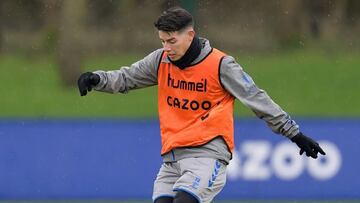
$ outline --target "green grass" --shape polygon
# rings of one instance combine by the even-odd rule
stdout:
[[[309,50],[310,51],[300,51],[265,57],[266,58],[257,57],[245,62],[245,68],[253,77],[258,85],[266,90],[271,97],[287,111],[293,114],[301,116],[356,116],[360,115],[360,109],[358,105],[360,101],[360,58],[358,53],[337,53],[327,54],[322,52]],[[241,57],[239,57],[237,61],[241,61]]]
[[[261,88],[266,90],[271,97],[285,110],[293,116],[321,116],[344,117],[360,117],[360,78],[360,54],[355,52],[327,53],[323,51],[310,49],[264,55],[258,55],[236,56],[237,60]],[[48,56],[34,56],[30,57],[11,55],[0,55],[0,118],[35,117],[39,118],[58,117],[90,117],[147,118],[157,116],[157,91],[156,87],[133,91],[126,95],[119,94],[115,95],[96,92],[91,92],[87,97],[80,97],[77,88],[65,88],[61,86],[61,82],[53,58]],[[116,69],[123,65],[128,65],[142,56],[119,56],[93,58],[85,61],[83,71],[96,70],[100,67],[104,70]],[[235,116],[249,116],[253,115],[247,108],[237,102]]]

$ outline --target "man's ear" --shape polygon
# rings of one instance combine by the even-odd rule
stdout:
[[[196,34],[194,30],[190,30],[189,29],[188,34],[189,35],[191,42],[192,40],[195,36],[195,34]]]

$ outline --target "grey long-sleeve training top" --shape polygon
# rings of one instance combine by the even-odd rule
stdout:
[[[273,132],[291,138],[299,132],[299,126],[291,119],[289,115],[278,106],[267,94],[264,90],[258,88],[250,76],[244,72],[241,66],[237,63],[233,57],[229,56],[225,56],[220,66],[220,81],[225,89],[232,95],[253,111],[258,117],[266,122]],[[163,50],[159,49],[151,53],[143,59],[136,62],[129,67],[123,66],[119,70],[107,71],[95,71],[100,77],[100,82],[94,89],[98,91],[113,93],[126,93],[131,90],[157,85],[157,71]],[[162,156],[165,163],[191,157],[207,157],[219,159],[228,163],[231,158],[231,154],[222,138],[217,138],[204,145],[196,147],[181,148],[177,148]],[[206,39],[200,38],[202,45],[202,49],[200,55],[191,63],[195,64],[205,58],[211,50],[210,42]],[[166,58],[164,62],[171,63]]]

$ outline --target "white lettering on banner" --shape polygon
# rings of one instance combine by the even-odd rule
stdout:
[[[318,159],[306,158],[304,155],[299,157],[299,148],[293,143],[287,141],[281,142],[273,146],[270,141],[260,140],[250,140],[242,142],[238,151],[234,149],[233,158],[227,168],[227,175],[230,180],[234,180],[241,179],[255,181],[266,180],[270,179],[273,175],[282,180],[293,180],[301,176],[306,170],[312,178],[319,180],[327,180],[332,178],[337,174],[340,169],[342,160],[341,153],[334,143],[327,141],[318,142],[327,154],[326,156],[320,155]]]
[[[299,156],[299,150],[293,143],[285,142],[280,142],[274,149],[272,155],[271,161],[271,165],[273,169],[275,175],[281,179],[286,180],[291,180],[295,179],[299,176],[300,176],[304,169],[304,163],[303,156]]]
[[[340,169],[342,159],[341,158],[341,154],[338,148],[332,143],[328,141],[321,141],[320,144],[323,149],[326,153],[326,156],[321,156],[317,159],[312,159],[308,160],[308,166],[309,164],[308,170],[311,175],[315,178],[319,180],[326,180],[331,178],[337,174],[337,173]]]
[[[226,170],[227,170],[227,177],[232,180],[235,180],[240,178],[241,176],[241,169],[240,165],[241,165],[240,159],[236,150],[234,150],[232,156],[232,158]]]
[[[247,142],[242,145],[242,153],[241,153],[244,157],[248,157],[244,160],[243,168],[243,172],[242,176],[244,179],[253,180],[264,180],[269,179],[271,175],[271,171],[267,166],[266,168],[266,163],[265,163],[269,153],[271,150],[271,145],[269,142],[265,141],[259,141],[253,142],[249,141],[251,142]]]

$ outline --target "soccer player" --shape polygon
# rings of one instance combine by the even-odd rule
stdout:
[[[173,7],[162,13],[154,24],[157,30],[163,48],[155,50],[147,56],[128,67],[123,67],[118,70],[110,71],[99,71],[83,73],[78,80],[78,85],[81,96],[85,96],[92,89],[99,91],[113,93],[126,93],[131,90],[158,85],[158,104],[162,146],[161,153],[163,161],[154,184],[152,200],[156,203],[209,203],[221,191],[226,181],[226,168],[231,158],[234,147],[233,107],[235,98],[239,100],[248,107],[275,132],[288,138],[300,148],[300,156],[305,152],[306,156],[317,159],[318,153],[325,155],[318,143],[303,134],[294,120],[271,99],[264,90],[258,88],[252,79],[232,57],[212,47],[207,39],[198,37],[194,30],[194,23],[192,15],[181,7]]]

